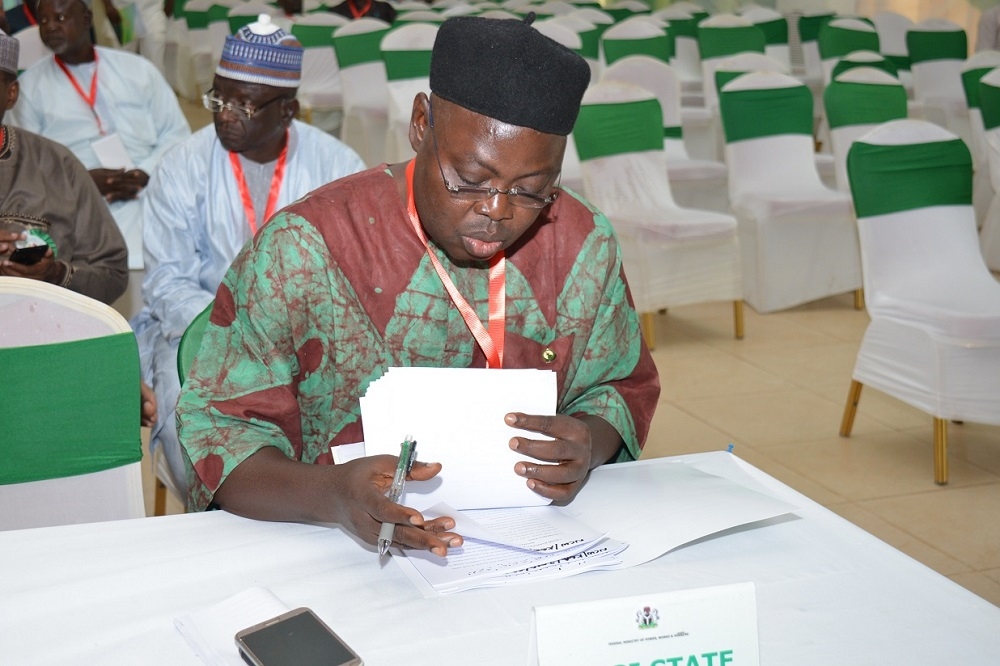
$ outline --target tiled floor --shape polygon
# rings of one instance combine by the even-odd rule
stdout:
[[[844,295],[780,313],[761,316],[746,308],[746,337],[739,342],[732,337],[731,307],[727,304],[710,304],[677,308],[656,318],[657,345],[653,355],[660,372],[663,390],[644,457],[723,449],[732,444],[737,455],[991,602],[1000,604],[1000,428],[971,424],[949,426],[950,484],[941,488],[933,483],[932,418],[871,389],[863,391],[852,437],[845,439],[837,435],[858,344],[868,320],[864,312],[854,310],[851,297]],[[147,509],[152,513],[152,478],[147,480]],[[181,512],[181,504],[171,497],[167,512]]]

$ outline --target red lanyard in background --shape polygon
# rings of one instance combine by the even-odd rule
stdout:
[[[98,129],[101,135],[106,135],[99,116],[96,110],[96,103],[98,80],[98,54],[96,50],[94,52],[94,63],[95,67],[90,86],[89,95],[83,91],[82,87],[59,56],[55,56],[55,60],[57,64],[70,81],[74,89],[89,107],[97,123]]]

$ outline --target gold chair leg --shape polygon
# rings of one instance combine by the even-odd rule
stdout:
[[[166,487],[158,477],[155,481],[154,500],[154,516],[161,516],[165,515],[166,495],[167,490]]]
[[[936,484],[941,485],[947,484],[948,480],[947,439],[947,431],[948,425],[946,419],[934,418],[934,479]]]
[[[642,334],[648,349],[651,351],[655,349],[655,342],[654,321],[652,312],[646,312],[641,314],[641,326]]]
[[[857,310],[862,310],[865,308],[864,293],[864,289],[858,289],[854,291],[854,308]]]
[[[853,428],[853,424],[861,394],[863,384],[855,380],[852,380],[848,396],[843,415],[839,434],[843,437],[849,437]]]
[[[742,300],[735,300],[733,302],[734,334],[736,339],[743,339],[744,335],[744,305]]]

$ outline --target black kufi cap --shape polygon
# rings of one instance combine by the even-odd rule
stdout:
[[[514,125],[532,128],[545,133],[565,136],[571,132],[575,123],[583,94],[590,81],[590,68],[582,57],[531,27],[534,14],[530,14],[526,20],[461,17],[448,18],[440,27],[433,47],[430,70],[430,87],[433,94],[474,112]]]

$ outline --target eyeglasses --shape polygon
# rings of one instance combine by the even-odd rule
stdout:
[[[476,202],[491,199],[499,195],[506,195],[509,203],[515,206],[534,209],[541,209],[555,201],[558,195],[558,191],[554,190],[548,196],[544,196],[523,191],[515,187],[505,190],[493,187],[454,185],[445,176],[439,155],[434,128],[432,110],[429,104],[429,127],[431,131],[434,151],[444,186],[453,198],[464,201]],[[558,188],[558,180],[555,187]]]
[[[252,118],[266,107],[276,101],[288,98],[283,95],[271,99],[258,107],[246,106],[240,106],[224,100],[213,95],[214,87],[202,96],[203,107],[213,113],[218,113],[225,109],[225,110],[243,115],[248,121]]]

